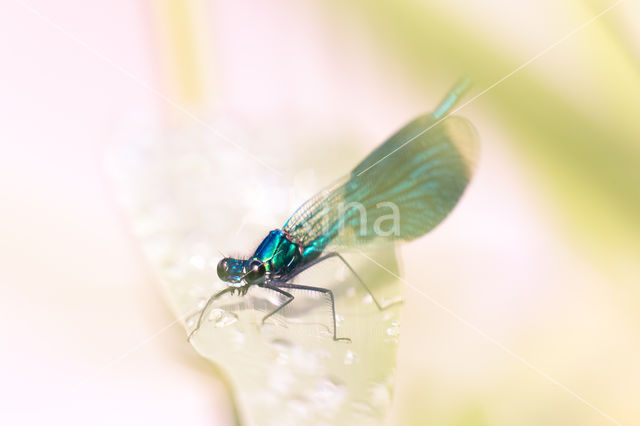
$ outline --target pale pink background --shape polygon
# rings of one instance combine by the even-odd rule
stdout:
[[[103,156],[118,124],[128,115],[162,110],[168,107],[127,75],[128,70],[157,89],[164,90],[157,64],[145,3],[127,1],[87,2],[81,1],[31,2],[37,13],[21,2],[3,2],[0,18],[0,295],[0,421],[4,424],[229,424],[231,418],[226,391],[209,364],[195,354],[178,325],[142,346],[137,346],[174,320],[147,270],[104,175]],[[503,342],[522,334],[545,335],[546,316],[583,314],[593,309],[601,313],[600,321],[584,325],[584,340],[553,353],[557,342],[546,342],[550,352],[539,353],[525,344],[520,349],[559,372],[572,363],[591,332],[610,335],[597,326],[626,331],[607,300],[625,297],[614,293],[602,296],[599,276],[558,237],[540,196],[501,141],[505,139],[479,101],[465,111],[483,134],[483,162],[467,196],[449,220],[428,239],[404,248],[408,281],[421,284],[426,258],[432,277],[442,277],[430,294]],[[215,3],[212,64],[219,73],[210,91],[220,96],[212,106],[264,118],[286,110],[327,123],[341,116],[342,124],[351,122],[365,152],[404,120],[437,100],[437,95],[412,93],[401,72],[368,50],[357,27],[339,49],[341,37],[319,23],[315,9],[276,2],[278,7]],[[429,365],[456,391],[482,388],[496,363],[518,371],[516,397],[525,398],[543,388],[565,403],[580,404],[415,294],[407,300],[405,323],[420,326],[403,328],[399,376],[400,399],[412,373],[404,365]],[[489,35],[511,30],[517,22],[532,26],[525,39],[511,40],[504,48],[522,47],[523,61],[538,51],[550,34],[562,35],[570,26],[561,18],[548,20],[543,32],[531,16],[550,17],[549,6],[529,6],[536,11],[503,19],[508,2],[486,6],[452,5],[467,19],[485,23]],[[252,45],[255,37],[275,46],[283,62],[272,63],[256,54],[262,47]],[[614,407],[626,407],[633,398],[624,379],[624,390],[601,398]],[[433,93],[440,94],[452,81],[433,81]],[[434,342],[427,352],[421,345],[426,338]],[[311,46],[305,57],[294,59],[306,46]],[[629,361],[630,354],[623,351],[616,359]],[[587,407],[581,407],[595,419],[602,420]],[[614,337],[600,344],[615,346]],[[288,40],[294,30],[301,40]],[[607,385],[607,374],[598,377]]]

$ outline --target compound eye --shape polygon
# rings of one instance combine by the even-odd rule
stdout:
[[[254,260],[249,263],[247,268],[247,272],[245,276],[246,281],[251,284],[256,284],[262,282],[266,273],[266,269],[263,262],[258,260]]]
[[[225,258],[221,260],[220,261],[217,266],[217,273],[219,278],[223,281],[227,281],[228,277],[229,277],[228,264],[228,260],[229,259]]]

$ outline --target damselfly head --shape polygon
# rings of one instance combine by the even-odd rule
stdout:
[[[238,259],[225,257],[218,263],[217,268],[217,273],[219,278],[223,281],[229,283],[241,283],[244,277],[245,273],[244,266],[246,261]]]

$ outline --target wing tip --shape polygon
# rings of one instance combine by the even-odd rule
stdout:
[[[468,175],[470,179],[475,170],[480,153],[479,133],[473,124],[466,118],[459,116],[450,116],[445,119],[446,130],[451,141],[461,155],[467,167]]]

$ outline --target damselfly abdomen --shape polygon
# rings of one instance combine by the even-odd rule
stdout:
[[[274,291],[285,297],[285,302],[263,317],[262,323],[294,300],[292,290],[304,290],[321,293],[328,298],[333,313],[333,340],[350,340],[336,337],[336,318],[333,292],[327,288],[295,284],[291,281],[303,271],[327,259],[336,258],[342,261],[373,299],[379,309],[384,309],[371,293],[366,285],[340,254],[340,249],[359,246],[381,239],[389,241],[409,241],[424,235],[440,223],[456,205],[471,178],[477,154],[476,134],[472,125],[464,118],[447,115],[468,84],[464,81],[452,90],[434,112],[415,119],[395,133],[357,165],[350,174],[314,196],[297,209],[281,229],[271,231],[249,259],[224,258],[218,263],[217,272],[220,279],[227,283],[227,287],[210,297],[199,316],[194,332],[199,329],[203,315],[214,300],[227,293],[246,294],[249,288],[254,285]]]

